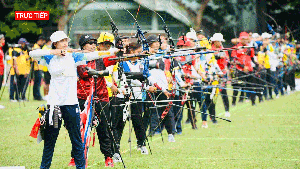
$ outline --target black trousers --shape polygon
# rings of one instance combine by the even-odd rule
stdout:
[[[265,84],[269,86],[268,88],[267,86],[267,90],[268,92],[269,98],[272,98],[272,89],[274,88],[269,85],[272,84],[271,70],[270,69],[266,69],[266,82],[264,82]],[[266,83],[267,82],[269,83]]]
[[[242,88],[246,86],[246,84],[244,83],[239,84],[235,83],[236,84],[232,84],[233,89],[244,89]],[[235,105],[236,103],[237,96],[239,92],[240,91],[234,90],[233,93],[232,104]],[[243,72],[238,70],[237,75],[236,73],[237,77],[239,77],[247,75]],[[239,101],[243,101],[245,94],[246,93],[242,92],[241,91]],[[245,77],[241,77],[243,78],[238,78],[238,81],[246,82],[246,81]]]
[[[187,109],[188,111],[188,115],[187,113],[188,117],[187,118],[191,123],[193,130],[196,126],[196,122],[197,122],[195,111],[196,106],[196,102],[192,100],[188,100],[188,102],[187,100],[183,106],[186,105],[188,109]],[[197,99],[194,95],[194,93],[191,93],[190,95],[190,99],[196,98]]]
[[[210,94],[206,94],[205,102],[206,110],[208,110],[210,115],[211,120],[215,121],[215,113],[216,115],[215,110],[215,104],[213,100],[214,99],[210,99]],[[206,91],[210,93],[212,92],[212,88],[211,88]],[[206,112],[207,111],[203,112],[206,113]]]
[[[222,98],[225,109],[225,111],[229,111],[229,101],[227,93],[227,90],[225,89],[219,89],[221,90],[220,93],[222,94]],[[223,87],[226,88],[226,85]]]
[[[111,135],[110,126],[108,126],[111,122],[111,117],[109,109],[109,103],[105,102],[95,101],[95,116],[98,118],[99,122],[98,126],[96,128],[98,138],[100,146],[100,150],[107,159],[107,157],[111,157],[113,156],[113,152],[112,148],[113,140],[112,141]],[[83,100],[79,99],[79,104],[81,111],[84,110],[84,106],[85,100]]]
[[[239,77],[244,76],[244,77],[239,79],[246,83],[242,83],[242,85],[233,85],[233,89],[237,89],[244,90],[255,91],[254,88],[258,82],[258,78],[253,77],[256,76],[252,74],[252,72],[247,73],[252,75],[249,76],[245,76],[246,75],[247,74],[243,72],[239,72],[238,75]],[[236,103],[236,97],[239,91],[235,90],[234,90],[233,95],[232,105]],[[252,104],[255,104],[255,93],[250,93],[250,98],[252,102]],[[246,95],[245,94],[245,92],[241,91],[240,97],[240,101],[244,101],[243,100]]]
[[[25,95],[27,90],[28,85],[26,84],[27,76],[29,75],[19,75],[18,78],[18,82],[19,96],[22,97],[20,98],[24,100],[25,99]]]
[[[115,145],[114,149],[114,153],[119,153],[120,146],[120,142],[122,137],[123,129],[124,131],[125,123],[127,121],[123,121],[123,110],[124,106],[118,106],[125,103],[123,98],[113,97],[111,101],[112,113],[112,124],[113,136],[115,140],[117,145]]]
[[[168,105],[168,102],[157,102],[155,106],[152,103],[151,107],[155,107],[157,107],[150,110],[151,112],[151,118],[150,129],[150,133],[152,133],[155,131],[153,130],[157,131],[156,129],[163,130],[163,128],[166,128],[168,134],[174,134],[175,132],[175,123],[173,107],[171,107],[163,119],[161,117]],[[153,94],[156,96],[156,100],[158,101],[167,100],[167,97],[162,93],[158,93],[160,92]],[[162,132],[161,130],[160,132]]]
[[[40,70],[35,70],[34,73],[34,80],[33,91],[33,95],[35,100],[42,100],[42,96],[40,91],[42,76],[42,71]]]
[[[174,134],[175,132],[175,121],[173,107],[170,108],[166,115],[163,119],[161,119],[161,115],[166,111],[166,107],[168,106],[168,102],[158,102],[157,104],[158,106],[162,106],[163,104],[163,107],[159,107],[158,110],[160,118],[161,124],[163,126],[166,128],[168,134]],[[163,94],[162,94],[158,96],[157,100],[167,100],[167,97]]]
[[[145,146],[146,136],[146,130],[144,126],[142,114],[143,114],[144,107],[143,109],[143,103],[139,102],[135,103],[132,103],[131,106],[131,117],[132,123],[135,133],[137,141],[137,145],[141,146]],[[142,101],[140,100],[135,100],[138,101]]]

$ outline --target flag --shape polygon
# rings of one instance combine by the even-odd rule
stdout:
[[[92,104],[93,100],[93,86],[90,88],[89,95],[84,105],[85,106],[84,110],[80,113],[81,121],[81,135],[84,148],[84,152],[86,164],[86,169],[87,167],[88,151],[91,139],[90,133],[91,133],[93,113],[93,108]],[[92,80],[91,84],[94,84]]]
[[[38,117],[33,127],[32,128],[31,132],[29,136],[34,137],[32,138],[37,138],[38,134],[41,124],[40,125],[40,120]]]

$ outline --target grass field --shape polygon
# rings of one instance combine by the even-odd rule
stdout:
[[[250,103],[242,103],[230,109],[232,123],[218,120],[218,124],[214,125],[209,121],[209,128],[205,129],[201,128],[201,121],[200,114],[197,115],[198,123],[198,130],[192,130],[190,124],[183,124],[183,135],[175,135],[176,143],[169,143],[167,140],[167,134],[164,129],[163,135],[165,143],[162,143],[160,134],[149,139],[153,155],[142,155],[136,150],[135,135],[132,133],[132,152],[130,157],[129,145],[127,141],[129,136],[128,131],[128,126],[125,127],[121,145],[122,155],[127,168],[284,168],[300,168],[300,114],[299,107],[300,91],[287,96],[283,96],[278,99],[270,101],[266,101],[253,107]],[[1,142],[0,151],[0,166],[26,166],[26,168],[39,168],[41,160],[43,148],[43,143],[37,144],[36,139],[29,137],[30,132],[38,113],[36,109],[39,105],[46,102],[31,101],[32,97],[30,95],[30,102],[25,102],[26,107],[22,104],[9,102],[8,97],[8,90],[0,102],[0,104],[7,107],[0,110],[0,127],[1,131],[0,138]],[[70,141],[65,128],[61,128],[59,137],[57,141],[51,168],[57,169],[72,168],[67,166],[70,159],[71,146]],[[89,168],[104,168],[104,159],[99,149],[99,144],[96,137],[95,147],[90,148],[88,165],[89,163]],[[217,115],[224,117],[224,109],[222,100],[218,97],[217,108]],[[123,168],[121,163],[116,163],[115,168]],[[183,117],[186,118],[186,111]]]

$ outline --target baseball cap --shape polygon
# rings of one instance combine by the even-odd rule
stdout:
[[[57,31],[55,32],[50,36],[50,40],[53,42],[57,42],[63,39],[67,38],[69,42],[71,39],[62,31]]]

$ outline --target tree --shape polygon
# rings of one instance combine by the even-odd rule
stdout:
[[[10,1],[1,0],[2,7],[11,8],[10,12],[5,16],[5,20],[0,22],[1,33],[3,31],[8,39],[15,39],[19,37],[24,34],[28,34],[39,35],[43,33],[43,28],[49,26],[57,25],[57,30],[64,30],[67,23],[71,18],[74,14],[74,13],[79,11],[87,5],[94,1],[88,0],[78,5],[76,10],[72,11],[68,10],[71,0],[63,0],[62,2],[59,0],[29,0],[25,1],[21,0]],[[50,21],[15,21],[15,11],[49,11],[50,17]]]
[[[180,0],[175,0],[176,3],[180,6],[184,8],[188,13],[190,17],[191,18],[193,19],[194,27],[197,30],[201,29],[201,24],[203,16],[203,14],[207,5],[211,0],[198,0],[196,1],[200,4],[200,8],[196,11],[195,11],[188,7]]]

